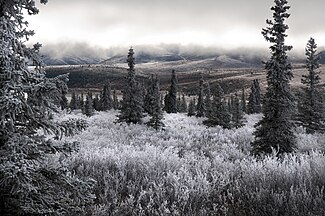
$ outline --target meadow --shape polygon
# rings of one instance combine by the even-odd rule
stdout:
[[[262,115],[245,115],[246,125],[238,129],[207,128],[202,124],[203,118],[189,117],[184,114],[165,114],[165,129],[157,131],[144,125],[115,124],[117,111],[99,112],[89,118],[77,113],[67,113],[59,114],[56,119],[62,121],[71,118],[82,118],[88,122],[88,128],[80,134],[62,140],[76,141],[80,143],[79,151],[72,154],[66,162],[76,175],[94,179],[96,183],[94,189],[96,198],[93,204],[87,207],[86,215],[220,215],[254,215],[258,216],[267,215],[325,215],[325,196],[324,192],[325,180],[325,136],[321,134],[307,135],[301,127],[295,130],[297,146],[296,152],[277,159],[275,150],[274,154],[263,158],[256,158],[250,154],[250,143],[253,139],[254,124],[260,119]]]

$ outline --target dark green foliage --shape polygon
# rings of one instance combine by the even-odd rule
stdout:
[[[123,92],[123,99],[121,102],[121,111],[119,115],[118,116],[117,122],[125,122],[128,124],[132,123],[136,124],[142,122],[143,112],[143,101],[142,90],[139,84],[135,79],[135,70],[134,68],[135,64],[134,60],[135,60],[133,56],[134,54],[133,48],[130,48],[127,61],[129,66],[127,80],[127,84]]]
[[[188,110],[188,114],[186,115],[191,116],[195,116],[196,113],[194,112],[196,111],[195,106],[195,99],[191,99],[189,103]]]
[[[102,111],[104,111],[111,110],[113,107],[113,101],[111,93],[111,87],[110,82],[107,82],[104,86],[102,92],[101,91],[100,103],[100,107]]]
[[[248,100],[247,110],[248,114],[254,114],[261,113],[262,110],[261,105],[261,96],[259,83],[257,79],[254,79],[251,86],[251,92],[249,96],[249,102]]]
[[[161,108],[160,101],[160,94],[159,81],[157,75],[155,79],[152,76],[151,86],[152,84],[151,91],[151,103],[150,101],[151,107],[151,113],[149,113],[151,117],[148,123],[146,124],[151,127],[152,127],[157,130],[162,128],[165,126],[163,122],[162,123],[163,116],[163,112]]]
[[[232,126],[236,128],[242,127],[244,125],[243,122],[243,113],[240,101],[238,96],[236,92],[234,99],[233,109],[232,116]]]
[[[245,88],[242,88],[241,103],[242,111],[245,113],[247,113],[246,97],[245,92]]]
[[[175,70],[172,70],[172,72],[171,85],[168,93],[165,97],[165,108],[164,108],[167,113],[177,113],[178,109],[177,111],[177,79]]]
[[[199,82],[199,89],[198,100],[197,104],[196,109],[197,110],[196,117],[205,117],[206,110],[205,106],[204,95],[203,80],[203,79],[202,76]]]
[[[218,125],[224,128],[230,128],[231,115],[228,112],[226,104],[224,100],[224,94],[222,89],[219,84],[218,86],[217,84],[215,93],[214,94],[212,102],[212,109],[210,115],[209,115],[207,120],[203,121],[203,125],[204,124],[209,127],[213,127]]]
[[[299,124],[306,128],[306,133],[324,132],[325,128],[324,121],[324,114],[323,95],[320,88],[319,84],[321,79],[319,75],[320,71],[318,70],[320,66],[319,62],[320,58],[318,53],[317,55],[317,45],[314,39],[310,38],[307,45],[306,50],[306,54],[307,58],[306,63],[306,67],[308,70],[308,74],[303,76],[301,81],[305,86],[301,89],[303,90],[300,94],[300,100],[298,104],[298,114]]]
[[[291,15],[286,12],[290,8],[287,4],[287,0],[275,0],[275,5],[270,9],[274,12],[273,15],[274,20],[267,20],[268,27],[262,30],[263,37],[273,45],[270,46],[271,56],[270,60],[265,63],[265,68],[267,71],[267,86],[266,93],[263,99],[263,119],[256,124],[255,139],[252,143],[252,153],[256,155],[271,154],[274,148],[279,154],[293,152],[295,148],[295,138],[292,130],[293,124],[291,121],[294,102],[294,98],[291,92],[289,83],[293,76],[291,69],[292,67],[288,60],[287,53],[293,47],[285,45],[285,39],[287,36],[285,33],[289,26],[283,22]]]
[[[78,98],[75,92],[72,92],[71,99],[69,106],[69,107],[71,110],[75,110],[79,108],[79,105]]]
[[[93,101],[92,94],[89,92],[86,97],[86,100],[83,111],[83,114],[89,117],[93,115],[94,113]]]
[[[78,148],[77,143],[65,143],[61,141],[51,139],[48,135],[53,135],[59,138],[64,134],[69,134],[68,128],[72,125],[61,125],[51,120],[52,112],[58,110],[57,102],[61,100],[63,91],[66,92],[68,75],[64,75],[51,79],[46,78],[41,62],[41,58],[39,54],[40,43],[28,49],[24,43],[34,33],[26,29],[25,14],[33,15],[38,13],[34,0],[28,0],[13,1],[0,1],[0,77],[5,79],[0,79],[0,204],[0,215],[75,215],[86,212],[86,206],[92,202],[93,196],[91,191],[92,183],[80,179],[69,171],[66,167],[67,162],[65,157]],[[36,66],[34,70],[30,70],[25,62],[32,62]]]

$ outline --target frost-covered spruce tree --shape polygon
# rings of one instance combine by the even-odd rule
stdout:
[[[104,111],[111,110],[113,107],[113,101],[111,93],[111,86],[109,81],[107,82],[106,82],[101,93],[100,102],[100,107],[102,111]]]
[[[85,102],[84,101],[84,96],[82,92],[81,95],[78,97],[79,101],[79,108],[82,110],[84,110],[84,106]]]
[[[231,115],[229,113],[227,109],[227,107],[224,101],[224,94],[222,89],[220,85],[218,84],[217,84],[215,93],[214,94],[212,102],[212,109],[210,115],[207,120],[203,121],[203,124],[209,127],[213,127],[218,125],[224,128],[229,128],[231,127],[230,123],[231,119]]]
[[[247,112],[246,97],[245,93],[245,89],[243,86],[242,90],[241,99],[241,107],[243,112],[246,113]]]
[[[114,88],[113,93],[113,109],[117,110],[118,108],[119,110],[119,103],[116,90]]]
[[[206,117],[209,117],[211,113],[212,108],[211,93],[210,85],[211,84],[207,83],[206,94],[205,100],[206,112]]]
[[[185,97],[184,93],[183,95],[182,93],[181,105],[180,103],[180,108],[179,112],[184,113],[186,113],[188,108],[187,103]]]
[[[287,0],[274,0],[275,4],[271,9],[273,12],[273,20],[268,20],[266,21],[269,26],[262,31],[263,37],[273,45],[270,46],[271,56],[270,60],[265,63],[265,68],[267,71],[267,86],[266,93],[263,99],[263,119],[256,124],[255,139],[251,144],[252,146],[252,153],[256,155],[271,154],[274,148],[280,156],[280,154],[292,152],[295,148],[295,138],[292,130],[293,124],[291,121],[291,117],[294,104],[294,98],[291,92],[289,83],[293,76],[291,69],[292,67],[288,60],[287,54],[292,48],[291,46],[285,45],[286,32],[289,26],[285,24],[285,20],[291,15],[286,11],[291,7],[287,5]]]
[[[232,126],[236,128],[242,127],[244,125],[243,122],[243,114],[241,104],[238,96],[236,92],[234,98],[233,110],[232,117]]]
[[[73,91],[72,93],[70,102],[69,107],[71,110],[75,110],[79,108],[79,104],[77,96],[75,92]]]
[[[307,58],[306,63],[306,67],[308,71],[308,75],[304,75],[301,81],[304,86],[300,95],[300,99],[298,107],[298,118],[299,122],[302,126],[306,128],[306,133],[324,132],[325,127],[324,122],[324,115],[323,96],[319,84],[321,79],[319,70],[320,66],[319,62],[320,58],[319,54],[317,54],[317,45],[314,39],[311,37],[307,44],[306,49],[306,54]]]
[[[66,93],[61,92],[63,93],[61,93],[60,104],[61,110],[64,110],[68,108],[68,100],[66,96]]]
[[[76,143],[72,144],[54,140],[44,134],[51,134],[61,137],[64,128],[51,120],[51,113],[59,108],[56,102],[60,99],[62,90],[58,87],[66,87],[67,75],[61,76],[51,79],[46,78],[41,62],[39,52],[41,45],[37,44],[30,48],[23,43],[31,37],[34,32],[27,29],[27,23],[24,19],[25,14],[34,15],[38,13],[34,0],[6,0],[0,2],[0,195],[0,215],[73,215],[85,212],[86,204],[90,202],[92,198],[90,185],[74,175],[67,169],[64,158],[57,160],[51,156],[61,153],[67,154],[76,148]],[[28,62],[33,62],[35,69],[28,69]],[[45,0],[41,0],[41,4],[47,2]]]
[[[148,113],[149,115],[153,114],[153,109],[155,105],[156,99],[154,93],[156,87],[155,84],[156,78],[154,78],[154,75],[151,75],[149,82],[146,89],[146,94],[144,98],[144,111]],[[159,101],[160,99],[160,94],[159,96]]]
[[[165,126],[163,122],[162,123],[163,116],[163,112],[161,108],[160,99],[160,94],[159,81],[157,75],[152,81],[152,90],[151,111],[150,115],[151,117],[148,123],[146,124],[151,127],[152,127],[157,130],[162,128]]]
[[[247,110],[248,114],[254,114],[261,113],[262,110],[261,105],[261,97],[259,81],[256,79],[254,80],[253,81],[251,87],[251,92],[249,96],[249,102],[248,100]]]
[[[86,100],[83,111],[83,114],[89,117],[93,115],[94,113],[93,100],[92,95],[89,91],[88,94],[86,96]]]
[[[124,90],[123,91],[123,98],[121,102],[121,110],[119,115],[118,116],[117,122],[125,122],[128,124],[132,123],[135,124],[140,123],[142,122],[143,112],[143,102],[142,91],[138,82],[136,81],[135,76],[135,66],[134,51],[132,47],[129,50],[128,54],[128,58],[127,60],[129,68],[128,71],[127,82]]]
[[[194,112],[196,111],[195,108],[196,110],[195,105],[195,99],[190,99],[190,101],[188,107],[188,111],[187,115],[190,116],[195,116],[196,113]]]
[[[197,117],[205,117],[206,110],[205,108],[204,93],[204,89],[203,85],[204,83],[203,78],[202,76],[199,82],[199,90],[197,106],[196,111],[197,109],[196,116]]]
[[[101,111],[101,106],[100,99],[98,94],[96,94],[93,100],[93,106],[94,110],[99,111]]]
[[[165,101],[164,99],[165,104],[165,108],[164,108],[167,113],[177,113],[178,109],[177,111],[177,79],[175,70],[172,70],[171,85],[168,93],[165,97]]]

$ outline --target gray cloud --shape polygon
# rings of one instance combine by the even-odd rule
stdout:
[[[41,6],[40,14],[30,19],[32,28],[36,30],[37,34],[33,40],[38,40],[46,42],[60,42],[65,41],[84,42],[105,47],[136,44],[169,43],[193,43],[218,46],[233,48],[243,46],[249,47],[266,45],[260,33],[261,29],[266,26],[265,20],[272,17],[270,8],[273,4],[272,0],[267,1],[259,0],[226,0],[163,0],[90,0],[52,0],[45,6]],[[288,22],[290,27],[289,36],[289,41],[302,47],[310,36],[315,36],[321,45],[325,45],[325,28],[323,14],[325,0],[292,0],[288,2],[291,6],[290,13],[292,14]]]

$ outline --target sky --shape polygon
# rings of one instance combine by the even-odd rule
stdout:
[[[265,20],[273,17],[270,7],[274,4],[273,0],[49,0],[48,4],[39,6],[40,12],[37,16],[28,17],[29,25],[36,33],[31,42],[39,42],[45,44],[68,43],[85,43],[95,47],[106,48],[122,46],[160,44],[178,44],[185,45],[194,44],[202,46],[211,46],[229,49],[244,47],[254,48],[267,47],[268,45],[261,34],[261,29],[266,27]],[[287,23],[289,27],[287,43],[298,49],[303,49],[311,36],[315,38],[317,44],[321,47],[325,46],[325,19],[324,14],[325,0],[289,0],[291,16]]]

